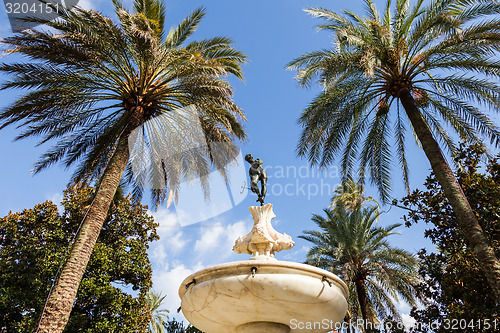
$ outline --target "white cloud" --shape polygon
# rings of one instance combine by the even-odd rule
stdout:
[[[401,319],[406,329],[410,329],[412,327],[416,324],[416,320],[412,317],[410,316],[410,312],[413,307],[413,306],[401,300],[398,301],[391,297],[392,302],[396,305],[397,309],[401,316]],[[422,306],[422,305],[417,299],[417,308]]]
[[[161,237],[162,234],[170,231],[169,229],[180,227],[176,212],[175,213],[171,210],[165,208],[161,208],[154,212],[148,210],[148,214],[152,215],[155,221],[159,226],[157,230]]]
[[[232,250],[232,247],[237,239],[238,238],[247,234],[251,231],[251,226],[254,225],[244,221],[239,221],[226,227],[226,238],[227,242],[231,245],[230,247]]]
[[[163,243],[162,243],[156,242],[158,243],[153,243],[150,247],[148,253],[150,261],[155,265],[156,268],[158,266],[163,267],[168,267],[168,263],[167,259],[168,257],[167,252]]]
[[[159,223],[160,226],[157,228],[157,232],[160,238],[159,240],[151,244],[149,252],[151,262],[155,267],[168,268],[168,259],[173,258],[177,255],[182,252],[186,244],[190,241],[180,229],[175,227],[177,220],[175,213],[172,213],[165,210],[165,211],[154,213],[155,222]]]
[[[185,266],[185,265],[178,262],[174,262],[171,269],[167,269],[162,271],[157,271],[153,273],[153,289],[158,292],[161,291],[163,295],[167,295],[164,301],[164,308],[170,310],[170,317],[174,316],[179,317],[176,312],[180,305],[181,301],[178,295],[179,288],[183,280],[193,273],[202,269],[203,267],[200,262],[191,268]]]
[[[168,233],[165,232],[160,234],[160,239],[157,241],[151,244],[149,252],[150,260],[155,266],[164,267],[167,265],[167,260],[169,256],[174,256],[180,252],[188,242],[189,240],[184,238],[184,234],[180,231],[174,232],[174,229],[169,229],[173,232]]]
[[[407,303],[403,301],[399,301],[401,302],[394,302],[396,303],[400,313],[409,313],[412,308],[412,306]]]
[[[219,246],[221,237],[223,236],[224,228],[219,224],[213,225],[211,227],[203,228],[206,230],[202,233],[202,237],[195,242],[194,250],[201,253],[206,252],[215,248]]]
[[[59,192],[57,192],[48,196],[47,199],[51,201],[55,204],[57,205],[58,211],[60,215],[64,210],[64,208],[61,204],[61,203],[63,199],[63,193]]]
[[[170,248],[175,252],[177,252],[183,249],[188,240],[185,238],[183,232],[179,231],[168,238],[169,249]]]
[[[240,236],[247,234],[250,230],[252,223],[241,221],[227,225],[221,222],[207,223],[197,228],[178,228],[176,213],[163,210],[153,213],[155,220],[161,224],[158,230],[160,240],[152,244],[149,251],[150,259],[153,265],[153,289],[165,295],[164,308],[170,310],[169,317],[184,320],[182,314],[176,312],[180,305],[181,301],[178,295],[179,288],[184,279],[193,273],[202,269],[207,265],[225,262],[229,256],[233,255],[232,248],[236,239]]]
[[[272,223],[273,227],[275,227],[282,223],[282,220],[277,218],[275,218],[271,220],[271,225]]]
[[[166,209],[161,209],[155,212],[148,211],[159,225],[157,232],[160,237],[158,241],[152,243],[148,252],[152,263],[155,268],[168,269],[168,259],[174,257],[181,252],[181,251],[190,240],[187,238],[179,227],[177,217],[175,213]]]
[[[401,313],[401,318],[404,325],[406,329],[408,329],[412,327],[416,324],[416,320],[408,314],[407,313],[403,313],[402,315]]]
[[[218,253],[217,258],[220,259],[226,258],[232,254],[232,248],[237,238],[246,235],[250,230],[249,223],[245,223],[244,221],[240,221],[233,224],[225,225],[219,222],[206,225],[200,230],[201,238],[196,241],[193,249],[201,255],[217,252]]]
[[[295,247],[290,250],[286,251],[284,251],[285,253],[281,252],[279,253],[283,253],[282,258],[283,259],[291,261],[302,262],[306,259],[307,252],[309,251],[309,247],[305,246],[300,247],[302,248],[295,248]],[[279,257],[279,254],[275,255]],[[279,258],[276,259],[280,260]]]

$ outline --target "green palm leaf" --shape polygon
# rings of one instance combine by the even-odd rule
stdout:
[[[418,272],[417,259],[412,255],[404,250],[392,247],[389,243],[387,237],[398,233],[394,230],[402,225],[395,224],[384,227],[374,226],[380,214],[377,207],[364,208],[359,205],[349,212],[343,204],[338,204],[332,209],[324,209],[325,218],[319,215],[313,215],[312,220],[318,227],[320,231],[305,231],[300,237],[314,244],[307,254],[307,263],[331,271],[340,276],[350,287],[349,312],[354,319],[362,317],[371,322],[389,317],[401,319],[394,302],[400,300],[412,305],[416,305],[416,292],[415,287],[418,281]],[[365,311],[360,308],[363,303],[360,298],[360,290],[355,287],[360,281],[365,285],[367,302]]]
[[[86,214],[80,231],[47,303],[47,312],[42,315],[39,332],[52,331],[52,324],[62,333],[73,302],[74,295],[118,185],[130,185],[137,201],[141,197],[146,180],[162,184],[151,188],[152,200],[156,208],[163,201],[170,203],[177,198],[181,180],[200,177],[207,200],[210,192],[205,177],[212,166],[218,169],[227,182],[226,165],[234,156],[234,141],[246,138],[242,123],[245,119],[243,112],[233,101],[233,89],[227,79],[230,74],[242,79],[241,67],[247,56],[233,48],[232,41],[226,37],[217,37],[187,44],[188,38],[195,32],[205,13],[203,8],[197,9],[177,26],[164,35],[165,7],[159,0],[135,0],[132,12],[128,11],[119,0],[113,0],[117,22],[97,12],[76,7],[72,11],[61,7],[59,20],[28,19],[49,27],[56,33],[39,30],[25,30],[3,40],[10,48],[8,52],[26,56],[31,61],[0,64],[0,70],[10,78],[1,85],[0,89],[22,89],[26,93],[0,112],[0,129],[13,124],[23,129],[16,139],[38,137],[41,144],[52,144],[34,165],[34,172],[38,172],[56,163],[75,168],[74,182],[98,182],[98,191]],[[195,110],[192,126],[197,126],[204,149],[192,149],[177,142],[177,151],[150,165],[147,178],[134,176],[130,145],[132,133],[141,139],[143,149],[150,149],[149,140],[165,146],[164,138],[180,138],[171,133],[187,128],[184,120],[189,106]]]
[[[457,217],[459,226],[475,249],[490,285],[500,301],[500,262],[482,232],[476,216],[448,164],[445,153],[454,156],[457,144],[455,137],[475,145],[486,140],[496,147],[500,146],[500,129],[487,113],[500,111],[500,65],[497,58],[500,45],[499,2],[476,0],[433,0],[426,2],[419,0],[411,7],[409,0],[387,1],[385,9],[380,15],[372,0],[364,0],[366,15],[362,17],[347,10],[338,13],[322,8],[310,8],[305,11],[324,22],[317,29],[334,32],[333,48],[306,53],[288,64],[288,68],[297,71],[296,80],[304,88],[318,83],[323,89],[303,111],[299,121],[302,131],[297,148],[298,155],[307,158],[311,165],[326,167],[339,160],[344,181],[357,176],[362,185],[367,179],[376,186],[384,203],[390,202],[391,166],[394,148],[407,192],[409,190],[409,167],[407,159],[407,129],[412,131],[417,146],[422,148]]]
[[[146,295],[146,303],[148,307],[151,314],[151,318],[148,329],[150,333],[163,333],[167,331],[165,329],[167,325],[168,313],[169,311],[165,309],[161,309],[162,304],[166,296],[162,296],[160,292],[156,292],[152,290]]]

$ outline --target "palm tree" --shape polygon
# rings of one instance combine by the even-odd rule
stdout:
[[[366,202],[371,202],[375,204],[379,209],[380,207],[377,201],[371,196],[365,198],[364,193],[365,189],[364,185],[359,182],[353,180],[352,177],[348,177],[345,181],[338,185],[338,186],[333,193],[333,197],[331,199],[331,205],[327,208],[331,209],[335,207],[340,204],[344,205],[347,211],[352,211],[362,206]]]
[[[307,263],[330,271],[340,276],[350,288],[349,313],[355,319],[360,317],[364,319],[366,331],[371,331],[369,323],[376,324],[379,319],[390,317],[401,319],[393,300],[401,299],[411,305],[415,305],[415,286],[417,282],[418,270],[416,258],[404,250],[391,247],[387,240],[388,236],[395,234],[394,230],[402,224],[395,224],[384,227],[375,227],[374,224],[380,214],[377,207],[371,207],[367,208],[359,207],[349,213],[344,206],[339,205],[333,210],[325,209],[326,218],[316,214],[311,218],[321,231],[305,231],[300,237],[315,244],[307,254]]]
[[[181,321],[176,321],[174,318],[166,323],[166,332],[171,333],[204,333],[198,329],[190,324],[189,324],[185,327],[183,322]]]
[[[151,313],[151,320],[149,325],[149,329],[150,333],[164,333],[168,318],[168,310],[164,309],[160,309],[161,305],[166,296],[162,296],[160,292],[150,291],[146,296],[146,303]]]
[[[500,46],[498,20],[487,15],[500,13],[500,2],[493,1],[432,0],[425,5],[419,0],[412,8],[408,0],[397,0],[393,14],[390,0],[381,16],[371,0],[365,0],[367,15],[363,18],[347,10],[340,14],[321,8],[308,9],[307,13],[327,21],[318,28],[331,31],[335,34],[335,48],[308,53],[291,62],[287,68],[298,70],[297,80],[301,86],[310,86],[316,78],[324,89],[303,112],[299,121],[303,129],[298,146],[298,155],[307,157],[312,165],[326,166],[332,163],[342,149],[341,166],[344,177],[352,176],[358,161],[360,181],[364,181],[367,167],[372,181],[378,188],[385,203],[389,200],[390,180],[391,144],[396,145],[396,155],[403,172],[404,182],[408,190],[408,168],[405,147],[407,128],[412,130],[418,145],[422,147],[438,180],[456,215],[458,224],[474,251],[496,296],[500,301],[500,264],[485,236],[470,205],[445,158],[438,141],[453,154],[457,149],[446,128],[452,129],[460,138],[470,142],[480,142],[482,137],[486,137],[497,146],[500,142],[500,130],[477,106],[481,106],[494,110],[500,109],[500,86],[496,83],[500,75],[500,64],[495,56]]]
[[[2,41],[11,46],[10,52],[26,56],[31,62],[0,65],[0,71],[11,75],[11,80],[3,84],[2,89],[13,88],[29,89],[26,94],[0,113],[0,129],[12,123],[26,129],[16,139],[41,136],[41,143],[57,140],[54,146],[35,164],[34,171],[38,172],[60,160],[67,167],[78,164],[75,173],[75,183],[98,180],[99,187],[82,223],[80,230],[48,299],[36,332],[62,332],[69,316],[79,284],[120,180],[142,185],[131,173],[130,153],[128,143],[131,133],[147,136],[151,122],[164,116],[172,122],[165,127],[164,121],[149,134],[160,136],[179,129],[175,121],[183,117],[178,108],[194,105],[206,140],[227,143],[246,138],[241,123],[245,116],[232,99],[232,88],[225,78],[228,74],[242,79],[241,65],[245,59],[244,55],[232,47],[232,41],[224,36],[184,44],[185,40],[196,30],[205,13],[203,7],[194,11],[176,27],[164,34],[164,5],[158,0],[135,0],[132,14],[115,0],[115,12],[118,18],[117,23],[95,11],[76,8],[70,11],[59,8],[60,18],[53,22],[40,19],[29,19],[52,28],[56,35],[49,31],[25,30]],[[221,161],[225,159],[208,144],[209,149],[186,151],[184,155],[159,163],[161,176],[165,179],[165,187],[153,189],[153,197],[156,203],[176,197],[181,177],[199,174],[202,179],[211,163],[224,173]],[[136,185],[135,192],[140,194],[140,188]]]

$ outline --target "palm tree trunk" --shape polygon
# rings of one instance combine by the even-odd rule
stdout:
[[[500,264],[493,249],[484,235],[483,231],[460,185],[455,177],[453,172],[443,156],[439,146],[421,115],[409,90],[405,89],[400,94],[402,104],[419,139],[436,177],[443,189],[446,196],[452,207],[457,219],[458,226],[471,246],[475,254],[478,259],[489,284],[497,300],[500,300]]]
[[[106,218],[116,190],[118,187],[129,158],[128,143],[128,134],[123,133],[119,140],[114,153],[105,171],[100,185],[95,196],[95,198],[83,222],[74,244],[64,265],[60,275],[48,299],[46,308],[40,320],[40,324],[38,328],[35,332],[42,333],[58,333],[63,331],[67,323],[76,297],[80,282],[82,278],[103,224]]]
[[[350,312],[349,309],[343,321],[347,323],[347,331],[348,333],[352,333],[352,324],[351,326],[352,321],[352,317]]]
[[[364,332],[370,333],[376,331],[371,326],[375,324],[372,317],[370,313],[366,288],[365,284],[363,280],[358,278],[354,281],[358,298],[358,301],[363,319]]]

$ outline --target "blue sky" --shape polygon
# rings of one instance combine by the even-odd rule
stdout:
[[[308,90],[300,89],[293,79],[294,73],[284,69],[287,62],[306,52],[331,46],[331,36],[326,32],[317,32],[314,27],[319,22],[302,11],[305,7],[319,6],[335,10],[346,8],[361,14],[363,6],[361,0],[347,2],[318,0],[228,1],[193,1],[167,0],[166,26],[175,25],[197,7],[206,6],[207,14],[192,40],[221,35],[232,37],[237,48],[249,55],[249,63],[244,66],[245,82],[233,80],[236,101],[246,114],[248,121],[245,125],[249,140],[240,145],[243,154],[252,153],[254,157],[263,159],[269,175],[269,188],[266,202],[274,205],[276,229],[292,236],[297,245],[291,250],[276,255],[280,260],[304,261],[308,243],[297,238],[303,230],[315,228],[310,219],[312,213],[319,213],[328,206],[331,194],[340,180],[336,163],[321,176],[307,166],[307,161],[296,158],[295,149],[300,132],[296,122],[301,111],[319,90],[315,88]],[[236,255],[230,251],[236,238],[247,233],[253,224],[247,207],[255,204],[256,196],[250,193],[243,201],[227,211],[203,222],[180,227],[175,208],[162,208],[153,214],[159,223],[161,240],[151,247],[150,253],[154,271],[154,288],[167,294],[167,307],[173,315],[180,304],[177,294],[179,283],[191,273],[203,267],[228,261],[248,259],[248,255]],[[3,158],[0,164],[0,215],[4,216],[10,211],[18,211],[49,199],[57,201],[61,199],[63,190],[70,178],[71,170],[65,170],[57,165],[35,176],[30,175],[31,167],[37,158],[47,147],[35,147],[36,140],[11,141],[19,131],[12,127],[0,131],[0,154]],[[429,165],[424,154],[412,141],[408,140],[411,188],[420,188],[429,171]],[[401,235],[391,237],[392,244],[414,252],[423,247],[433,248],[423,237],[424,224],[409,228],[399,227]],[[383,210],[388,212],[382,216],[379,223],[385,225],[400,222],[404,211],[395,207],[384,206]],[[110,0],[84,0],[80,5],[112,15]],[[405,193],[397,163],[393,163],[393,198],[402,198]],[[0,37],[10,35],[7,17],[3,9],[0,13]],[[18,92],[0,91],[0,106],[4,107],[17,96]],[[191,210],[204,204],[202,198],[191,201]],[[225,187],[220,194],[216,189],[212,204],[225,195]],[[378,198],[377,192],[368,186],[367,194]],[[10,61],[9,57],[3,57],[1,61]],[[385,2],[378,1],[380,9]]]

